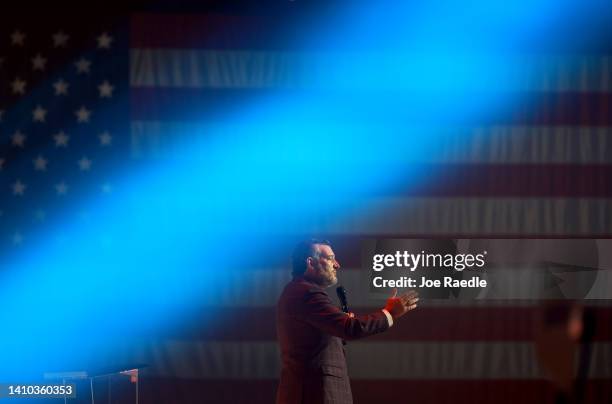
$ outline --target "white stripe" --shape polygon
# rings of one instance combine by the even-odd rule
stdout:
[[[375,60],[383,70],[385,65],[395,68],[397,61],[382,59],[390,57],[384,54],[348,53],[325,53],[254,51],[232,51],[180,49],[136,49],[130,51],[130,84],[134,87],[249,88],[315,88],[329,80],[330,66],[337,65],[337,59],[351,66],[350,57],[358,64],[366,60]],[[493,83],[486,81],[487,86],[496,85],[498,91],[581,92],[607,92],[611,90],[611,56],[586,56],[570,56],[524,57],[505,61],[507,66],[520,66],[528,72],[517,80],[512,77],[497,80]],[[352,83],[352,88],[359,87],[359,83]],[[453,66],[447,66],[447,71],[452,72]],[[421,56],[413,55],[416,60]]]
[[[485,238],[489,235],[499,235],[524,237],[533,235],[550,236],[585,236],[610,235],[612,227],[612,199],[563,198],[377,198],[359,209],[367,213],[361,215],[353,214],[346,217],[321,218],[312,234],[388,234],[400,236],[421,235],[472,235]]]
[[[459,163],[530,164],[571,163],[594,164],[599,163],[604,164],[612,161],[612,128],[606,127],[579,127],[519,126],[498,126],[466,130],[465,132],[455,129],[456,135],[447,137],[448,142],[439,148],[439,154],[427,156],[423,156],[423,162]]]
[[[245,88],[290,88],[300,84],[300,72],[306,65],[308,58],[307,54],[274,52],[241,51],[145,49],[132,49],[130,53],[130,86],[136,87]]]
[[[482,278],[487,279],[491,285],[477,296],[473,296],[470,290],[466,290],[466,295],[459,298],[437,299],[427,299],[426,291],[422,293],[420,307],[446,307],[537,306],[544,300],[562,297],[548,294],[545,287],[535,288],[534,284],[541,281],[541,271],[510,269],[504,270],[496,269],[491,272],[483,271]],[[229,271],[219,276],[218,285],[198,301],[204,306],[225,307],[274,307],[284,287],[290,281],[289,268],[277,268],[279,269],[261,270]],[[347,289],[350,307],[383,307],[388,296],[386,291],[371,290],[371,271],[358,269],[346,270],[340,269],[339,283]],[[585,280],[591,289],[584,301],[590,305],[609,305],[612,301],[612,270],[598,270],[595,279],[589,279],[590,272],[584,273],[581,278],[578,272],[571,278],[569,288],[580,284],[581,280]],[[336,301],[334,289],[330,288],[327,293]],[[579,298],[583,296],[576,296],[565,290],[567,298]],[[611,248],[612,240],[605,240],[607,248]],[[606,265],[600,261],[600,267]]]
[[[513,379],[540,379],[546,376],[539,367],[533,343],[441,343],[363,342],[350,342],[347,346],[347,361],[351,379],[420,379],[443,380]],[[177,341],[155,342],[140,343],[132,362],[149,364],[148,374],[158,376],[201,379],[277,379],[280,373],[280,354],[276,342],[199,342]],[[612,378],[612,343],[595,343],[593,349],[589,377],[595,379]]]
[[[474,128],[451,128],[446,136],[442,134],[445,141],[436,147],[436,153],[410,153],[408,149],[403,162],[414,163],[529,164],[606,164],[612,162],[612,127],[495,126]],[[133,158],[181,158],[181,151],[176,145],[187,133],[191,136],[202,136],[221,135],[234,136],[247,128],[234,124],[221,125],[180,122],[134,121],[131,124],[132,154]],[[249,125],[248,131],[255,131],[253,127]],[[376,133],[377,129],[373,128],[371,133]]]

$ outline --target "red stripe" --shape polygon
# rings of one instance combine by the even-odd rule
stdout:
[[[515,164],[434,164],[422,166],[422,172],[427,173],[427,180],[423,180],[423,184],[408,187],[389,196],[473,197],[519,197],[523,198],[538,197],[570,197],[605,198],[612,197],[612,188],[609,184],[612,177],[612,165],[547,164],[543,165]]]
[[[430,341],[434,342],[455,341],[532,341],[540,313],[540,309],[536,307],[420,307],[399,320],[389,331],[369,338],[368,341]],[[244,341],[267,341],[276,339],[276,320],[274,307],[211,307],[202,309],[195,316],[203,325],[187,330],[166,330],[158,337],[197,340]],[[597,329],[595,339],[599,341],[612,341],[612,308],[602,307],[594,307]],[[352,308],[351,310],[359,314],[366,314],[379,308]]]
[[[197,2],[193,0],[184,0],[175,4],[163,4],[162,11],[166,13],[137,13],[131,15],[131,28],[130,41],[132,47],[151,48],[263,49],[292,49],[308,47],[330,47],[330,40],[321,45],[321,40],[313,40],[322,29],[327,30],[335,23],[333,16],[338,16],[339,6],[354,11],[353,4],[348,5],[342,2],[317,1],[313,2],[249,2],[237,5],[233,2],[213,1]],[[524,52],[547,54],[607,54],[611,52],[610,41],[601,40],[579,41],[559,41],[536,41],[520,44]],[[593,15],[589,14],[587,19],[574,15],[572,20],[564,21],[565,32],[579,32],[587,23],[592,33],[597,33],[597,22]],[[376,41],[352,41],[350,37],[334,38],[337,47],[352,49],[357,46],[361,48],[380,49],[381,45]],[[609,21],[601,21],[601,27],[607,27]],[[147,10],[156,10],[147,3]],[[191,3],[196,5],[191,7],[184,6]]]
[[[513,235],[510,237],[507,235],[498,236],[466,235],[448,235],[434,236],[425,234],[421,235],[381,234],[368,234],[352,235],[345,234],[343,235],[321,235],[319,238],[327,240],[331,243],[335,254],[339,261],[343,270],[358,270],[362,268],[362,252],[364,241],[369,240],[402,239],[411,240],[424,240],[428,245],[434,246],[441,251],[444,247],[452,250],[456,246],[455,241],[459,239],[466,239],[507,240],[511,244],[513,239],[520,239],[541,240],[547,239],[554,240],[559,240],[560,249],[568,245],[565,243],[575,243],[580,248],[579,251],[585,252],[590,251],[594,252],[598,251],[597,241],[592,236],[584,237],[552,236],[541,235],[529,236]],[[284,237],[286,239],[277,241],[278,245],[288,251],[301,239],[297,237],[291,238]],[[277,270],[283,267],[286,262],[274,261],[279,263]],[[308,236],[302,236],[302,239],[308,239]],[[598,239],[606,239],[606,237],[598,237]],[[274,259],[280,259],[275,256]]]
[[[266,255],[261,264],[256,267],[257,270],[282,271],[290,272],[289,256],[292,250],[299,241],[315,238],[330,241],[335,254],[341,265],[340,276],[342,278],[342,271],[362,270],[362,244],[367,240],[403,239],[410,240],[422,240],[427,244],[437,248],[440,252],[444,248],[454,251],[456,239],[492,240],[509,240],[513,239],[532,240],[559,240],[560,248],[565,248],[566,243],[578,243],[581,253],[590,251],[594,253],[598,252],[597,239],[611,239],[612,236],[597,236],[596,240],[593,236],[575,237],[570,235],[566,236],[535,235],[531,236],[511,235],[500,235],[448,234],[444,235],[416,234],[412,235],[400,234],[319,234],[287,235],[270,236],[270,245],[276,246],[275,252]],[[241,271],[249,270],[243,266],[236,265],[232,270]],[[282,250],[286,255],[277,253]],[[584,264],[589,266],[594,264]]]
[[[181,48],[204,49],[287,49],[294,48],[297,40],[303,35],[295,29],[285,29],[283,20],[272,16],[226,15],[209,13],[211,14],[133,14],[131,18],[130,47],[135,48]]]
[[[267,89],[233,89],[150,87],[133,87],[131,91],[131,117],[136,120],[184,120],[191,121],[216,119],[223,118],[226,114],[274,94],[284,97],[278,100],[291,101],[292,95],[299,100],[304,100],[306,96],[312,98],[312,105],[316,105],[317,100],[325,99],[329,100],[331,96],[329,92],[319,96],[313,93],[297,92],[289,90]],[[590,126],[608,126],[612,124],[610,93],[566,93],[544,93],[524,94],[527,101],[503,113],[469,122],[462,119],[454,123],[461,124],[547,125]],[[349,96],[340,94],[336,102],[330,100],[329,105],[334,105],[334,109],[329,112],[329,119],[347,118],[346,122],[354,122],[362,117],[370,122],[385,122],[396,113],[405,115],[411,111],[411,104],[417,109],[423,106],[410,99],[403,103],[396,100],[393,104],[398,109],[393,111],[393,106],[374,111],[370,102],[362,105],[363,111],[356,111],[354,103],[345,103]],[[419,112],[414,110],[412,123],[418,123],[420,118]]]
[[[553,403],[556,390],[551,383],[545,380],[400,380],[351,380],[354,402],[362,404],[397,403],[433,404],[477,404],[484,403],[507,404],[534,404]],[[143,402],[170,403],[205,403],[210,404],[227,403],[269,404],[275,402],[277,380],[195,380],[168,378],[154,378],[142,377],[141,382],[141,397]],[[612,382],[608,380],[591,380],[587,382],[585,403],[610,403],[612,399]]]
[[[355,403],[416,403],[420,404],[461,403],[530,404],[553,403],[556,391],[552,384],[544,380],[448,380],[442,381],[420,380],[360,380],[351,382]],[[585,403],[609,403],[612,396],[612,383],[607,380],[588,381]]]

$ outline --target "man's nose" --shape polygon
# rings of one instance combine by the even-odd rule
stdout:
[[[340,264],[336,259],[334,262],[334,267],[336,270],[340,268]]]

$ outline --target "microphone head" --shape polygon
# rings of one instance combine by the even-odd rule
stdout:
[[[343,305],[346,305],[347,301],[347,293],[346,289],[342,286],[339,286],[336,288],[336,292],[338,297]]]

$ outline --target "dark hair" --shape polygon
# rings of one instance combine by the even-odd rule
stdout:
[[[292,257],[292,276],[298,276],[303,275],[307,268],[306,261],[307,258],[313,256],[315,252],[314,249],[314,245],[317,244],[327,245],[331,247],[330,241],[319,239],[310,239],[299,242],[294,249]]]

